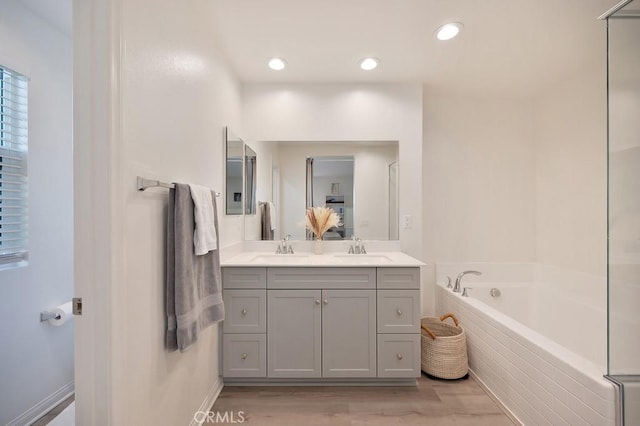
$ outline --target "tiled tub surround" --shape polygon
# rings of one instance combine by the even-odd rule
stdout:
[[[606,316],[604,309],[605,282],[599,279],[539,264],[466,264],[437,264],[436,309],[438,314],[451,311],[458,315],[467,333],[470,369],[505,406],[525,425],[582,425],[613,426],[615,422],[615,395],[613,385],[605,380]],[[445,287],[446,275],[454,278],[458,272],[471,269],[482,271],[482,277],[466,276],[461,287],[471,287],[470,297],[464,298]],[[501,296],[494,298],[489,295],[490,288],[500,288]]]

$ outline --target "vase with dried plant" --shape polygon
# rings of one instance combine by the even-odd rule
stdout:
[[[306,210],[305,224],[307,228],[314,234],[316,239],[315,248],[315,254],[322,254],[323,250],[322,239],[324,234],[333,227],[340,226],[340,218],[336,212],[332,208],[324,207],[311,207]]]

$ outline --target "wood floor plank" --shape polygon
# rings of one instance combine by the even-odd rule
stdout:
[[[418,380],[418,387],[298,387],[294,386],[280,387],[225,387],[211,409],[212,412],[242,412],[246,425],[303,425],[307,426],[320,425],[342,426],[377,425],[391,426],[398,425],[477,426],[513,426],[512,422],[473,379],[454,381],[438,381],[423,377]]]

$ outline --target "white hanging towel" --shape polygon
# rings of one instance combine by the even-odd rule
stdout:
[[[275,206],[273,202],[268,202],[267,204],[269,211],[270,224],[270,229],[273,231],[277,230],[276,229],[276,215]]]
[[[217,241],[215,227],[212,192],[209,188],[202,186],[189,184],[191,195],[194,205],[194,211],[195,227],[193,240],[196,255],[204,255],[213,250],[217,250]]]

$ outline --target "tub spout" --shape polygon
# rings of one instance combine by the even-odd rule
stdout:
[[[482,273],[478,271],[472,270],[468,270],[462,272],[458,275],[454,285],[453,292],[460,292],[461,290],[461,282],[463,277],[467,274],[482,275]]]

